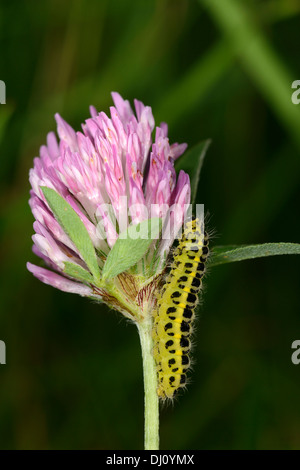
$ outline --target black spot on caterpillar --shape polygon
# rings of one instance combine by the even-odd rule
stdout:
[[[169,259],[170,269],[160,290],[157,294],[157,305],[154,313],[153,336],[154,343],[153,354],[156,363],[158,376],[158,387],[157,392],[159,397],[164,400],[173,398],[180,388],[185,386],[187,379],[186,374],[190,364],[189,354],[191,345],[190,338],[192,333],[194,316],[205,268],[205,263],[209,254],[208,245],[208,237],[203,226],[196,217],[186,223],[183,234],[176,248]]]

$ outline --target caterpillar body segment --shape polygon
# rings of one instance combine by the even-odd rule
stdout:
[[[208,245],[208,237],[204,230],[204,226],[196,219],[191,219],[185,226],[183,234],[169,262],[170,266],[169,272],[160,291],[157,295],[157,305],[154,318],[153,333],[154,346],[153,353],[157,367],[158,379],[158,386],[157,393],[162,400],[174,398],[179,389],[186,385],[187,378],[186,374],[190,364],[191,335],[193,330],[193,322],[195,315],[195,309],[198,303],[198,296],[201,289],[202,280],[205,270],[205,263],[209,254]]]

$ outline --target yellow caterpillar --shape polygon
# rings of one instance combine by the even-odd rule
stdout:
[[[178,247],[174,250],[170,264],[170,270],[164,282],[162,290],[157,295],[157,303],[152,334],[154,342],[153,355],[156,362],[158,375],[158,396],[162,399],[172,399],[181,387],[186,385],[186,372],[190,365],[190,338],[192,331],[194,315],[205,269],[205,265],[208,255],[208,237],[204,230],[204,225],[199,223],[199,219],[194,218],[186,223],[182,237],[179,241]]]

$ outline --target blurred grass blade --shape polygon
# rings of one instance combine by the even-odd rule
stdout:
[[[173,126],[175,122],[180,122],[183,118],[193,112],[195,108],[199,107],[199,103],[205,99],[209,91],[214,88],[221,79],[228,71],[234,62],[234,55],[229,44],[225,41],[216,44],[197,61],[191,67],[182,78],[178,80],[166,95],[155,108],[155,113],[157,117],[168,122],[169,126]]]
[[[191,201],[192,205],[195,202],[200,175],[202,167],[207,150],[212,140],[206,140],[201,142],[189,150],[181,157],[177,161],[175,167],[177,172],[183,170],[189,174],[191,183]]]
[[[77,248],[82,257],[96,281],[99,281],[100,277],[100,273],[97,261],[97,259],[94,247],[87,231],[83,223],[80,218],[69,204],[57,192],[50,188],[46,187],[41,187],[44,195],[56,219]]]
[[[292,138],[300,149],[300,135],[299,131],[300,115],[300,111],[298,107],[291,104],[291,85],[294,79],[282,60],[277,55],[251,16],[248,8],[245,2],[234,0],[199,0],[207,9],[223,31],[226,37],[230,40],[232,50],[240,59],[249,76],[253,79],[257,86],[265,97]]]
[[[267,243],[260,245],[238,246],[224,246],[214,247],[210,258],[209,265],[214,266],[222,264],[235,262],[244,260],[277,255],[283,255],[300,254],[300,244],[292,243]]]

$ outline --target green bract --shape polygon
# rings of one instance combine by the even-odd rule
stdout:
[[[41,187],[44,195],[57,221],[61,226],[79,251],[80,255],[85,262],[96,282],[100,281],[100,272],[94,247],[87,231],[83,223],[72,207],[65,201],[65,199],[52,189],[47,187]]]
[[[126,231],[122,232],[108,255],[106,262],[103,269],[102,276],[103,280],[110,279],[127,270],[133,266],[145,255],[154,239],[157,239],[161,226],[161,218],[151,218],[153,219],[148,219],[136,225],[130,226]]]

